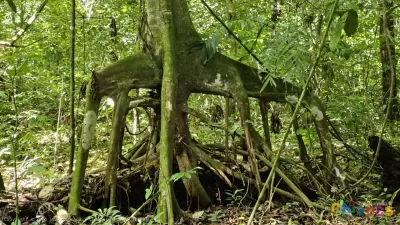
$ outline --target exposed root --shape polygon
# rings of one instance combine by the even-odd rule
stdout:
[[[242,178],[235,172],[220,162],[216,161],[209,156],[202,150],[193,143],[191,145],[194,150],[199,157],[199,159],[207,165],[211,165],[213,167],[212,170],[220,177],[219,171],[224,171],[228,174],[237,178]],[[288,186],[294,191],[297,196],[297,200],[301,199],[302,202],[306,203],[307,206],[311,207],[315,205],[315,204],[311,202],[307,196],[285,175],[283,171],[278,168],[276,170],[277,173]],[[267,166],[271,168],[273,164],[266,158],[259,153],[256,153],[257,158],[263,162]],[[279,191],[275,191],[288,197],[293,198],[293,194],[283,191]],[[244,155],[249,154],[245,151],[236,150],[238,153]],[[251,179],[251,184],[255,182]]]

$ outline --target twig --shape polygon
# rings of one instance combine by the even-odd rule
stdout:
[[[26,25],[23,29],[18,32],[17,32],[16,36],[13,37],[11,42],[10,43],[10,47],[14,47],[14,45],[24,34],[30,27],[36,19],[40,13],[41,13],[48,1],[49,0],[44,0],[39,7],[35,14],[31,16]]]
[[[156,193],[152,196],[152,197],[148,199],[137,209],[135,210],[137,211],[133,212],[131,216],[127,218],[123,224],[124,225],[128,224],[128,223],[132,217],[132,220],[135,216],[140,210],[154,199],[155,199],[156,196],[158,196],[158,192]]]
[[[230,29],[222,20],[222,19],[217,16],[216,14],[209,6],[205,1],[206,0],[201,0],[201,1],[204,5],[209,11],[221,24],[235,40],[251,55],[260,65],[261,66],[263,66],[264,65],[262,61],[254,54],[252,52],[247,46],[243,44],[243,43]],[[267,70],[266,72],[268,72]]]
[[[19,221],[19,213],[20,211],[19,206],[18,185],[17,163],[17,157],[16,153],[17,153],[16,147],[15,140],[17,136],[17,132],[19,125],[19,120],[18,115],[19,115],[17,106],[15,98],[16,88],[14,88],[15,82],[15,76],[17,75],[16,66],[15,64],[14,67],[14,75],[12,79],[12,87],[15,91],[12,91],[12,104],[15,110],[15,117],[16,121],[15,126],[13,133],[11,137],[11,145],[13,157],[14,176],[15,188],[15,203],[16,221]]]
[[[82,206],[83,205],[79,205],[79,207],[78,208],[82,211],[90,213],[94,214],[92,213],[96,213],[96,211],[90,209]]]

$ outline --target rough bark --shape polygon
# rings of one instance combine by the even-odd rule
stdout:
[[[155,4],[160,4],[160,9],[158,12],[163,19],[160,24],[163,29],[161,30],[159,34],[161,38],[161,45],[163,52],[163,73],[161,93],[161,118],[160,159],[159,193],[160,192],[157,212],[162,223],[174,224],[174,207],[173,202],[175,197],[170,178],[172,174],[172,165],[173,153],[176,146],[174,141],[175,133],[175,124],[176,98],[179,74],[176,73],[176,57],[174,41],[175,36],[173,31],[174,27],[173,21],[176,17],[171,11],[174,7],[173,2],[166,0],[161,0]]]
[[[139,88],[144,88],[155,89],[161,87],[161,83],[162,71],[159,66],[157,66],[151,56],[140,52],[120,60],[95,73],[99,93],[97,94],[101,97],[107,96],[115,99],[120,90],[127,90]]]
[[[197,157],[195,153],[191,147],[190,149],[191,138],[187,118],[187,113],[178,111],[175,115],[177,119],[177,125],[179,132],[176,138],[177,142],[177,149],[176,157],[180,171],[189,171],[193,169],[197,166]],[[199,206],[203,208],[207,207],[211,205],[211,201],[209,197],[203,187],[201,183],[197,174],[192,174],[191,179],[183,178],[183,182],[189,196],[192,200],[192,204],[195,206]],[[181,98],[185,103],[186,104],[187,98]]]
[[[113,115],[113,122],[111,139],[112,141],[112,146],[108,154],[106,172],[105,178],[104,205],[106,207],[110,207],[115,206],[116,195],[117,177],[117,171],[119,164],[119,158],[122,147],[124,134],[126,114],[128,112],[127,107],[129,102],[128,99],[128,91],[130,90],[126,90],[118,93],[117,99],[114,99],[115,103]]]

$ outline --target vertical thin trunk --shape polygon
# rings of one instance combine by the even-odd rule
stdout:
[[[86,112],[82,127],[82,132],[81,136],[80,145],[77,153],[77,157],[75,165],[75,169],[73,173],[70,195],[68,209],[71,215],[77,215],[78,213],[79,205],[81,200],[81,196],[86,167],[89,154],[89,150],[91,145],[92,140],[94,136],[100,102],[100,96],[98,96],[97,87],[95,80],[95,75],[93,74],[88,84],[86,92],[87,99],[86,100]]]
[[[396,73],[396,67],[395,46],[393,41],[394,39],[394,19],[392,14],[390,10],[393,6],[393,1],[384,0],[386,9],[383,13],[387,16],[381,16],[380,21],[380,50],[382,70],[382,82],[383,100],[383,104],[388,104],[387,108],[390,107],[389,114],[389,120],[396,120],[400,117],[398,116],[399,110],[397,98],[397,89],[396,78],[392,84],[391,80],[391,76],[392,70],[395,75]],[[390,92],[391,88],[393,91],[393,97],[390,101]],[[386,112],[386,109],[383,110]]]
[[[229,156],[228,154],[229,150],[229,141],[230,131],[229,126],[230,128],[229,121],[229,116],[236,110],[230,110],[232,103],[234,106],[234,100],[233,102],[230,98],[226,97],[225,100],[225,123],[226,127],[225,136],[225,156],[227,160]],[[234,21],[236,18],[236,11],[233,3],[232,0],[226,0],[226,4],[230,22],[231,21]],[[236,42],[235,40],[230,41],[232,42],[231,55],[236,56],[237,51],[237,47]],[[234,155],[234,159],[236,159],[236,148],[232,149],[235,151]]]
[[[174,117],[176,110],[176,94],[178,79],[175,66],[174,37],[174,29],[173,24],[174,16],[172,12],[172,2],[167,0],[161,0],[155,4],[160,4],[160,15],[163,19],[162,23],[163,29],[160,30],[163,53],[163,72],[161,96],[161,129],[160,152],[160,170],[159,185],[160,195],[158,205],[158,214],[161,215],[160,219],[162,223],[174,224],[173,190],[170,178],[172,174],[172,169],[173,151],[175,147],[174,137],[175,135],[175,121]]]
[[[125,115],[127,111],[128,99],[127,100],[128,91],[122,91],[118,94],[114,108],[113,116],[112,139],[112,147],[110,151],[109,151],[105,178],[104,207],[110,207],[115,206],[116,192],[117,176],[117,172],[119,161],[119,156],[121,152],[123,142],[125,123]]]
[[[71,53],[70,57],[71,75],[71,79],[70,83],[71,87],[70,111],[71,125],[71,133],[70,142],[71,146],[70,153],[69,165],[68,174],[72,174],[73,169],[73,165],[75,148],[75,125],[74,104],[75,88],[75,67],[74,63],[75,49],[75,0],[72,0],[71,11],[71,40],[70,45]]]
[[[296,133],[296,137],[298,141],[299,151],[300,159],[304,164],[306,168],[310,171],[311,171],[311,167],[310,158],[309,158],[305,144],[301,134],[298,134],[297,132],[300,128],[297,117],[293,122],[293,128]],[[294,112],[294,108],[292,105],[291,110],[292,108],[292,112]]]
[[[5,191],[5,186],[3,178],[0,172],[0,192]]]
[[[261,113],[261,116],[263,124],[264,138],[270,150],[272,150],[272,145],[270,135],[268,119],[268,102],[264,100],[259,100],[259,104]]]
[[[229,97],[225,97],[225,124],[226,128],[225,129],[225,141],[224,139],[225,147],[225,158],[228,159],[229,157],[229,138],[230,134],[229,129],[229,107],[230,101]]]

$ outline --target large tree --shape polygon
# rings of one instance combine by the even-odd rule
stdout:
[[[174,155],[181,172],[190,171],[196,167],[199,160],[209,167],[230,186],[231,184],[226,175],[238,176],[234,171],[208,156],[191,138],[188,122],[188,114],[197,114],[186,105],[190,94],[197,93],[219,95],[234,99],[237,103],[243,127],[248,158],[251,170],[251,181],[258,190],[262,184],[258,168],[258,159],[271,168],[271,163],[267,159],[272,157],[272,152],[266,142],[254,128],[251,122],[249,96],[265,101],[286,102],[290,104],[296,104],[302,89],[280,79],[275,80],[276,85],[270,84],[262,91],[261,72],[256,69],[218,53],[212,54],[209,47],[200,37],[193,26],[185,0],[174,0],[168,1],[146,0],[140,28],[140,32],[144,47],[142,51],[120,60],[93,74],[88,85],[86,110],[81,139],[74,171],[69,206],[69,212],[77,215],[80,202],[84,176],[91,143],[93,137],[101,98],[107,96],[115,100],[112,137],[112,148],[109,153],[106,177],[105,198],[110,206],[115,205],[116,172],[119,162],[125,124],[125,116],[129,109],[139,106],[154,107],[158,119],[154,123],[161,123],[161,131],[154,134],[160,135],[160,144],[155,154],[160,156],[160,169],[159,173],[160,191],[159,212],[163,214],[163,221],[173,221],[174,214],[179,215],[180,211],[170,184],[170,179],[173,156]],[[332,169],[335,161],[332,151],[331,138],[329,134],[325,110],[318,98],[309,93],[307,93],[303,105],[311,112],[319,136],[325,166],[325,180],[328,185],[332,179]],[[205,207],[212,203],[203,187],[197,174],[193,174],[190,179],[182,179],[188,194],[194,205]],[[138,88],[157,89],[161,96],[161,102],[157,99],[135,99],[128,96],[129,90]],[[277,174],[299,195],[300,190],[278,169]],[[304,195],[302,200],[311,207],[310,201]],[[205,60],[204,51],[210,56]],[[279,193],[287,193],[280,190]]]

